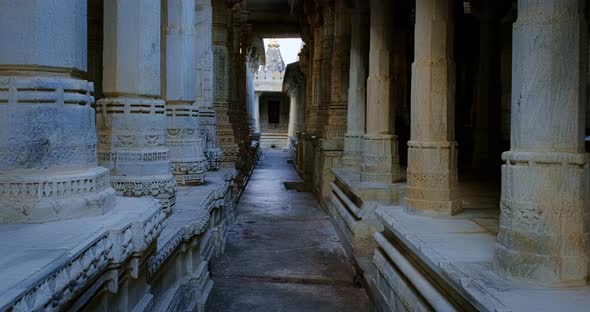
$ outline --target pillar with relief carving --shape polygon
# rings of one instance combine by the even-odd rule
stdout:
[[[584,147],[585,113],[587,102],[587,92],[586,87],[588,59],[587,23],[584,10],[585,0],[552,0],[542,1],[520,0],[518,4],[518,18],[513,27],[511,149],[503,154],[500,226],[494,258],[494,267],[501,274],[515,278],[528,280],[547,285],[585,285],[589,271],[589,230],[588,226],[589,208],[589,159]]]
[[[64,219],[100,215],[111,209],[115,198],[115,191],[109,186],[109,170],[98,166],[96,150],[95,112],[91,105],[94,101],[93,84],[85,79],[87,67],[87,2],[74,0],[54,1],[0,1],[0,42],[4,45],[0,50],[0,223],[11,222],[43,222]]]
[[[408,143],[407,204],[410,209],[419,213],[452,215],[461,212],[461,204],[457,197],[458,176],[457,171],[457,144],[454,137],[455,69],[453,58],[453,1],[449,0],[434,1],[418,0],[416,4],[415,55],[412,68],[411,121],[411,138]]]
[[[162,48],[162,95],[166,103],[167,131],[167,146],[170,150],[172,165],[172,172],[178,184],[200,184],[204,182],[206,172],[208,167],[208,163],[204,153],[204,141],[199,132],[199,114],[196,99],[196,44],[195,21],[195,0],[166,0],[162,13],[162,32],[163,37]]]
[[[347,130],[344,139],[343,166],[360,171],[362,159],[362,142],[365,131],[365,124],[367,69],[367,62],[369,50],[369,21],[368,10],[358,9],[351,14],[351,37],[350,62],[347,119]]]
[[[369,60],[369,73],[367,81],[366,133],[364,137],[363,159],[361,169],[361,181],[389,184],[400,181],[400,172],[397,137],[394,133],[394,120],[390,94],[391,90],[391,59],[393,22],[392,17],[392,3],[385,1],[372,0],[370,4],[370,37]]]
[[[199,120],[199,133],[202,139],[205,140],[205,152],[208,162],[208,170],[218,170],[223,152],[219,146],[217,139],[217,124],[215,111],[213,107],[213,60],[212,39],[213,10],[211,0],[197,0],[195,5],[196,55],[196,105],[198,106]]]
[[[226,7],[224,0],[213,0],[212,44],[213,56],[213,105],[215,112],[217,124],[217,142],[223,153],[221,166],[233,166],[238,157],[239,151],[239,147],[236,141],[234,133],[234,129],[230,121],[229,111],[230,93],[230,66],[232,58],[230,54],[229,30],[230,24],[230,16],[231,10]]]
[[[97,102],[97,124],[99,163],[111,170],[111,184],[122,196],[152,196],[161,200],[164,210],[171,211],[175,203],[175,190],[176,184],[171,173],[170,151],[166,144],[166,134],[167,126],[165,102],[161,98],[161,71],[160,34],[161,0],[109,0],[104,2],[104,18],[103,89],[105,97]]]

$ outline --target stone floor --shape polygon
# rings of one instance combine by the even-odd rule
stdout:
[[[364,289],[355,286],[353,269],[328,217],[311,193],[302,193],[286,189],[283,183],[300,180],[292,166],[288,161],[288,153],[275,150],[264,150],[264,157],[259,163],[240,201],[238,221],[231,228],[224,255],[215,261],[212,270],[214,288],[208,303],[208,311],[362,311],[371,311],[371,306]]]

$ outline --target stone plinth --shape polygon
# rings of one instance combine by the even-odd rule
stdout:
[[[116,197],[112,210],[104,215],[70,220],[63,220],[38,224],[0,224],[0,232],[11,234],[0,237],[0,251],[3,255],[0,261],[0,309],[4,311],[54,311],[70,309],[79,310],[95,295],[97,289],[106,290],[101,292],[112,296],[108,303],[126,312],[134,308],[145,309],[150,303],[152,296],[149,292],[141,291],[147,287],[140,258],[148,256],[155,246],[155,241],[160,233],[165,214],[156,200],[149,198],[135,199]]]
[[[462,212],[461,202],[458,198],[457,187],[458,183],[457,166],[458,151],[456,142],[420,142],[408,141],[408,166],[407,177],[408,189],[407,206],[412,213],[439,214],[453,215]]]

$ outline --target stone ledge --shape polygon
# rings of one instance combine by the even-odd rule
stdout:
[[[157,200],[149,198],[129,198],[117,197],[114,209],[101,216],[36,224],[0,224],[0,253],[5,255],[0,262],[0,310],[30,311],[40,309],[58,310],[63,308],[73,300],[88,286],[109,267],[115,267],[127,261],[133,254],[138,255],[146,251],[152,242],[160,234],[161,224],[165,217]],[[132,264],[132,275],[137,276],[138,263]],[[117,280],[112,284],[117,286]]]
[[[213,209],[223,207],[223,199],[230,190],[231,182],[236,176],[236,171],[232,169],[221,169],[223,170],[208,173],[209,177],[204,185],[193,187],[178,187],[177,192],[177,205],[172,215],[164,221],[162,232],[158,240],[158,248],[156,253],[148,262],[148,269],[150,277],[156,274],[161,265],[173,254],[183,241],[188,241],[194,237],[203,233],[210,222],[211,212]]]
[[[437,281],[435,286],[447,290],[460,296],[456,301],[461,308],[473,307],[481,311],[583,311],[590,303],[590,286],[563,288],[551,288],[538,286],[519,281],[505,279],[495,273],[492,268],[493,252],[496,241],[496,233],[491,229],[498,216],[493,212],[475,217],[464,214],[458,217],[434,218],[407,214],[401,206],[389,206],[377,209],[377,216],[385,227],[383,234],[375,234],[381,236],[380,247],[383,247],[383,238],[395,245],[400,245],[405,257],[409,259],[419,259],[420,263],[413,262],[417,269],[426,272],[431,281]]]

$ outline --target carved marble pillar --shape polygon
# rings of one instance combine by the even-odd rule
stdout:
[[[321,25],[318,29],[320,33],[318,37],[318,51],[319,59],[313,61],[317,62],[319,71],[317,74],[318,79],[317,90],[315,90],[318,104],[317,109],[317,129],[314,148],[314,154],[313,191],[319,196],[321,205],[323,205],[324,191],[324,178],[328,173],[325,157],[325,153],[322,152],[323,147],[320,141],[321,137],[325,135],[329,118],[329,113],[331,90],[331,61],[334,37],[334,0],[320,0],[316,2],[316,9],[320,12],[321,20]]]
[[[585,18],[583,0],[550,0],[544,1],[520,0],[518,4],[518,18],[513,27],[513,37],[511,149],[503,154],[500,227],[495,251],[494,266],[498,272],[511,277],[533,281],[548,285],[567,285],[586,284],[589,271],[589,231],[588,227],[589,207],[589,163],[588,154],[584,153],[584,116],[587,103],[586,70],[588,59],[587,22]]]
[[[217,120],[217,140],[219,147],[223,150],[222,162],[230,164],[236,161],[239,153],[239,149],[234,136],[234,130],[230,121],[228,113],[229,109],[230,65],[229,42],[229,10],[225,5],[225,0],[213,0],[213,35],[212,39],[213,49],[213,71],[214,77],[213,82],[213,102],[215,113]]]
[[[250,142],[251,144],[248,116],[246,108],[246,55],[247,47],[244,41],[245,35],[247,31],[247,11],[243,10],[241,3],[236,3],[232,9],[231,14],[231,19],[230,40],[231,44],[230,51],[231,58],[230,75],[230,88],[229,113],[230,119],[234,132],[234,140],[238,143],[239,151],[239,157],[237,157],[236,168],[248,171],[251,166],[252,156],[250,152]]]
[[[317,122],[316,105],[316,88],[319,82],[319,70],[316,72],[316,52],[318,38],[314,36],[320,35],[315,30],[313,39],[307,41],[302,52],[302,66],[306,79],[306,86],[305,123],[301,137],[302,146],[301,151],[301,170],[303,177],[305,191],[311,191],[313,187],[313,173],[314,169],[312,137],[316,127],[314,126]]]
[[[261,92],[257,91],[255,91],[255,96],[253,106],[253,112],[254,124],[255,132],[259,138],[261,132],[260,127],[260,98]]]
[[[330,150],[335,150],[342,151],[344,142],[344,134],[346,131],[348,96],[348,90],[351,38],[351,33],[350,16],[344,0],[334,0],[333,9],[333,17],[332,46],[330,58],[330,98],[328,110],[328,122],[323,135],[324,140],[329,140],[333,141],[330,145]]]
[[[288,131],[288,135],[289,139],[291,139],[295,138],[295,124],[297,121],[297,116],[296,116],[299,104],[297,100],[298,100],[298,97],[296,87],[293,86],[286,90],[288,95],[289,95],[289,114]]]
[[[322,40],[322,28],[316,25],[314,29],[314,35],[312,44],[311,59],[310,65],[311,73],[310,85],[311,89],[310,96],[311,99],[309,111],[309,121],[307,125],[307,133],[311,135],[319,135],[321,131],[321,120],[320,116],[321,100],[321,72],[322,52],[322,48],[321,44]]]
[[[195,103],[196,97],[196,64],[195,0],[165,0],[162,16],[162,33],[164,41],[162,45],[162,65],[163,70],[162,89],[162,95],[167,104],[166,108],[167,124],[167,146],[170,150],[171,159],[173,168],[172,172],[177,182],[181,184],[200,184],[204,182],[208,164],[204,154],[204,141],[199,134],[199,118],[198,107]]]
[[[4,45],[0,50],[0,223],[11,222],[42,222],[103,214],[111,208],[115,197],[115,191],[109,186],[109,170],[97,166],[95,120],[95,113],[91,106],[94,101],[92,83],[82,78],[87,67],[87,1],[65,0],[61,1],[0,1],[0,41]]]
[[[366,104],[367,64],[369,49],[369,20],[367,11],[356,10],[351,15],[351,31],[350,65],[349,78],[348,98],[347,121],[347,131],[344,138],[343,166],[348,168],[355,169],[360,171],[362,159],[362,143],[365,130],[366,114],[365,116]]]
[[[217,136],[217,125],[215,111],[213,108],[213,57],[212,40],[212,27],[213,21],[211,0],[197,0],[195,20],[196,24],[196,75],[196,105],[198,106],[199,118],[199,133],[205,142],[205,154],[208,159],[208,170],[218,170],[223,153],[222,149],[218,147]]]
[[[394,109],[391,104],[391,66],[392,32],[393,24],[391,14],[393,5],[388,1],[372,0],[370,4],[370,29],[369,75],[367,81],[367,88],[366,133],[364,140],[363,158],[361,172],[361,180],[365,182],[372,182],[390,184],[400,180],[400,172],[397,137],[394,133],[394,119],[393,115]]]
[[[455,67],[453,60],[453,1],[449,0],[432,1],[426,0],[418,0],[416,4],[415,55],[412,67],[411,122],[411,139],[408,143],[407,198],[407,206],[414,211],[438,214],[455,214],[461,212],[461,204],[457,197],[458,176],[457,171],[457,143],[454,139]]]
[[[164,210],[170,211],[175,203],[175,182],[170,170],[170,153],[166,145],[166,118],[165,103],[161,98],[160,71],[161,60],[160,47],[160,0],[110,0],[104,2],[104,52],[103,87],[105,97],[97,102],[97,124],[99,159],[100,164],[111,170],[111,183],[117,192],[125,196],[153,196],[161,200]]]
[[[332,56],[334,40],[334,0],[320,0],[318,3],[318,9],[320,10],[322,18],[322,25],[320,29],[321,33],[319,45],[319,51],[320,55],[319,64],[319,88],[318,92],[319,98],[319,107],[318,116],[319,120],[318,131],[318,136],[326,136],[326,127],[329,121],[329,111],[331,100],[332,66]]]

